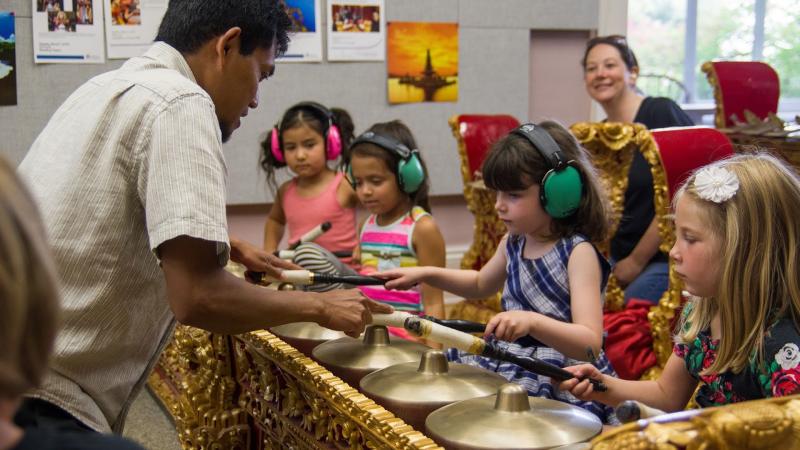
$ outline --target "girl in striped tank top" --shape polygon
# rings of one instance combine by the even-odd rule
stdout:
[[[351,147],[348,177],[361,203],[371,213],[360,226],[360,238],[357,256],[360,256],[362,275],[402,267],[413,267],[418,265],[444,267],[445,261],[445,245],[440,230],[429,213],[427,172],[410,130],[400,121],[376,124],[354,141]],[[387,290],[382,287],[361,287],[362,292],[370,298],[390,304],[398,310],[444,318],[443,294],[441,290],[424,284],[420,286],[410,286],[404,290]],[[391,330],[393,334],[409,337],[404,330]]]
[[[607,207],[591,166],[576,140],[561,126],[553,122],[522,125],[495,143],[482,167],[485,185],[497,192],[496,211],[508,230],[490,261],[479,271],[424,267],[392,269],[378,275],[389,280],[385,287],[403,289],[424,282],[468,298],[487,297],[502,289],[502,311],[486,325],[486,337],[496,336],[499,347],[513,354],[538,358],[561,367],[574,365],[578,361],[591,361],[602,373],[615,374],[602,350],[603,334],[602,310],[603,294],[610,269],[609,264],[593,245],[607,236]],[[516,365],[448,349],[447,355],[450,360],[481,366],[525,387],[530,395],[560,400],[587,409],[607,423],[617,422],[613,409],[598,402],[580,400],[569,393],[557,390],[550,379],[527,371]]]

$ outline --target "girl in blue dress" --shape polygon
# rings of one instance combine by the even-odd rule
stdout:
[[[610,269],[609,264],[592,243],[606,239],[608,230],[607,205],[584,151],[568,131],[554,122],[522,125],[494,144],[481,170],[486,187],[497,191],[496,211],[509,230],[491,259],[480,271],[446,269],[434,267],[403,268],[384,272],[380,275],[388,279],[387,288],[406,289],[420,282],[469,298],[487,297],[502,289],[502,312],[495,316],[486,326],[486,337],[496,336],[500,347],[516,355],[532,356],[561,367],[572,365],[582,361],[591,361],[601,373],[613,375],[613,369],[602,351],[603,333],[602,311],[603,293]],[[616,421],[612,409],[596,402],[579,400],[569,393],[556,390],[550,378],[529,372],[516,365],[449,349],[449,360],[476,365],[499,373],[511,381],[523,385],[531,395],[560,400],[590,410],[608,424]]]

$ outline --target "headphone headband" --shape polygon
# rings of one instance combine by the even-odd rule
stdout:
[[[320,117],[324,117],[327,122],[326,130],[333,126],[333,115],[331,111],[323,105],[319,103],[311,101],[304,101],[296,104],[292,109],[310,109],[318,112]]]
[[[513,130],[514,134],[524,137],[542,154],[551,168],[557,171],[561,170],[569,164],[563,153],[555,141],[548,132],[541,127],[531,123],[526,123]]]
[[[419,152],[416,149],[412,150],[402,143],[397,140],[390,137],[375,133],[371,131],[368,131],[363,133],[354,140],[350,148],[352,148],[359,144],[366,143],[372,144],[393,152],[403,160],[408,160],[414,152]]]
[[[397,180],[400,187],[406,194],[413,194],[420,188],[425,180],[425,172],[418,155],[419,151],[416,149],[410,149],[405,145],[399,141],[391,137],[382,135],[371,131],[368,131],[363,133],[353,141],[350,148],[353,149],[356,145],[366,143],[375,145],[385,150],[398,156],[400,159],[397,164]],[[347,169],[348,181],[355,187],[349,163]]]

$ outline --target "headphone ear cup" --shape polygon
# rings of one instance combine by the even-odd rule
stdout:
[[[351,164],[347,163],[344,169],[345,177],[347,181],[355,191],[356,187],[356,184],[352,172]]]
[[[284,163],[285,161],[280,147],[279,136],[279,132],[276,126],[271,132],[271,151],[274,158],[279,162]]]
[[[326,150],[326,155],[328,160],[335,160],[341,155],[342,149],[342,142],[340,133],[338,127],[335,125],[331,125],[327,131]]]
[[[559,219],[568,217],[576,212],[580,204],[583,194],[583,182],[579,171],[574,166],[568,166],[560,171],[552,171],[547,174],[542,181],[540,197],[545,210],[551,217]]]
[[[415,152],[411,156],[408,160],[401,160],[398,164],[398,170],[400,186],[404,192],[410,194],[416,192],[425,180],[425,174],[421,163]]]

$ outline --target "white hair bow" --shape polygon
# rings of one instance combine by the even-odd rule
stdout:
[[[694,182],[694,187],[700,198],[717,203],[721,203],[728,200],[734,196],[739,188],[739,181],[737,176],[732,172],[722,167],[716,166],[711,166],[702,169],[696,174]]]

